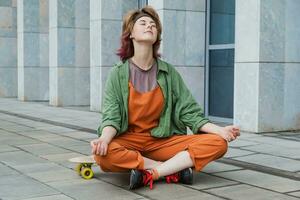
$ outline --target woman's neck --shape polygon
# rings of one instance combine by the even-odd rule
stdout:
[[[141,45],[135,45],[134,50],[134,54],[132,58],[131,58],[134,63],[138,66],[144,70],[146,70],[150,69],[154,61],[153,56],[153,51],[152,46],[146,45],[145,46]]]

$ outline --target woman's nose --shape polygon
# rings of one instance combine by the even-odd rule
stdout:
[[[152,24],[150,23],[148,23],[146,27],[147,28],[153,29],[152,28]]]

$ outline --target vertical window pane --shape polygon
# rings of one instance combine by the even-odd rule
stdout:
[[[210,44],[229,44],[234,43],[235,17],[235,0],[211,0],[210,3]]]
[[[209,61],[210,65],[209,70],[209,113],[210,116],[214,116],[228,118],[233,118],[233,95],[234,73],[234,49],[224,49],[220,50],[209,50]]]

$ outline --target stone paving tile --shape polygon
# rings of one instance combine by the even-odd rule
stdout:
[[[224,157],[227,158],[231,158],[235,157],[244,156],[254,154],[256,153],[250,151],[237,149],[233,148],[228,148],[228,150]]]
[[[94,179],[99,180],[106,182],[108,182],[114,185],[122,187],[127,188],[129,182],[129,178],[130,174],[125,172],[126,173],[113,173],[107,172],[107,173],[100,170],[98,170],[98,172],[94,174]]]
[[[99,172],[95,173],[95,178],[99,179],[103,181],[108,182],[113,184],[124,188],[128,188],[130,177],[130,173],[125,172],[123,173],[114,173],[98,171]]]
[[[276,132],[272,133],[274,132],[264,134],[264,135],[269,136],[269,135],[272,136],[276,136],[274,137],[281,136],[292,136],[299,137],[299,135],[300,131],[289,131],[285,132]]]
[[[9,133],[9,135],[5,136],[1,136],[0,141],[1,144],[13,145],[30,144],[35,144],[39,142],[39,141],[27,137],[21,136],[17,134]]]
[[[280,138],[287,139],[300,142],[300,137],[298,136],[279,136]]]
[[[239,147],[250,146],[259,144],[260,143],[254,142],[253,142],[241,139],[242,138],[238,138],[238,139],[229,143],[229,147]]]
[[[57,194],[59,195],[53,195],[40,197],[25,199],[22,200],[72,200],[74,199],[62,194]]]
[[[16,117],[14,116],[2,113],[1,112],[0,118],[2,122],[4,121],[8,121],[12,120],[12,121],[16,119]],[[2,105],[1,103],[0,105]]]
[[[76,131],[72,132],[65,132],[59,135],[62,135],[70,137],[76,139],[86,139],[90,140],[98,138],[99,137],[95,134],[86,132],[79,131]]]
[[[83,111],[90,111],[90,106],[65,106],[64,109],[78,110]]]
[[[41,128],[44,127],[48,127],[49,125],[48,123],[36,121],[28,119],[28,122],[22,123],[23,124],[27,126],[32,127],[35,129]]]
[[[75,179],[79,179],[81,178],[74,170],[65,168],[63,169],[54,169],[42,172],[37,172],[25,174],[39,181],[40,182],[46,183],[47,182],[65,180]]]
[[[241,169],[243,168],[235,166],[233,165],[225,164],[217,162],[212,162],[208,164],[202,171],[206,173],[214,173],[228,171]]]
[[[21,174],[19,172],[14,169],[12,169],[12,168],[5,165],[1,163],[0,164],[0,176],[13,175]]]
[[[299,190],[300,190],[300,181],[297,181],[289,179],[263,173],[250,170],[239,170],[241,171],[224,172],[215,174],[215,175],[240,182],[247,184],[253,185],[279,192],[283,193],[288,192]]]
[[[258,137],[248,138],[244,140],[252,141],[260,143],[268,144],[273,145],[284,147],[291,148],[300,148],[299,142],[298,141],[294,141],[288,140],[278,138],[263,136],[265,137]]]
[[[154,188],[153,190],[148,189],[150,188],[145,187],[135,190],[135,192],[149,198],[159,200],[171,200],[169,199],[176,200],[183,200],[181,199],[188,200],[197,200],[201,199],[210,200],[219,200],[224,198],[219,197],[200,191],[178,184],[168,184],[164,182],[157,182],[159,183],[155,183]]]
[[[62,138],[64,139],[51,139],[47,140],[48,143],[53,144],[56,146],[58,146],[67,148],[71,146],[86,146],[90,147],[90,144],[89,143],[85,141],[81,141],[77,139],[78,140],[74,139],[65,137]]]
[[[62,126],[59,126],[48,123],[44,122],[40,122],[42,123],[41,126],[39,126],[35,127],[36,130],[45,131],[47,131],[49,129],[50,130],[54,130],[60,127]]]
[[[6,127],[15,126],[21,126],[18,124],[17,123],[18,118],[13,116],[8,115],[4,115],[6,117],[2,120],[1,121],[1,128],[5,129]],[[3,115],[2,113],[0,114]],[[7,117],[8,119],[5,118]]]
[[[132,192],[128,191],[116,186],[104,182],[96,179],[87,180],[81,179],[77,179],[75,180],[70,180],[51,182],[47,183],[47,185],[49,185],[54,188],[55,188],[66,195],[77,200],[92,200],[107,199],[114,200],[125,199],[123,200],[130,199],[147,199],[142,196]]]
[[[22,125],[17,125],[14,123],[10,123],[6,122],[6,126],[2,121],[1,125],[2,129],[13,132],[25,131],[34,130],[34,128]]]
[[[259,138],[264,136],[261,134],[252,133],[246,132],[241,132],[241,137],[240,135],[239,139],[244,139],[242,140],[246,139],[244,140],[251,138]]]
[[[68,132],[77,131],[74,129],[72,129],[60,126],[56,126],[52,125],[53,126],[40,127],[37,129],[41,130],[45,130],[49,132],[55,133]],[[59,121],[57,118],[55,121]]]
[[[272,136],[270,137],[275,136],[279,135],[280,134],[275,132],[275,133],[270,132],[272,133],[263,133],[264,136]]]
[[[35,129],[39,127],[43,127],[48,125],[47,123],[43,122],[36,121],[28,119],[20,118],[20,116],[17,120],[18,124],[27,126],[31,127]]]
[[[22,199],[35,197],[42,196],[59,194],[60,192],[57,191],[48,186],[28,177],[27,177],[23,175],[15,175],[13,176],[2,176],[0,180],[0,198],[5,199],[13,200],[16,199]]]
[[[53,170],[63,170],[66,168],[56,163],[48,162],[46,163],[36,163],[20,165],[14,166],[13,168],[23,173],[24,174],[34,173],[41,172],[45,172]]]
[[[30,131],[21,131],[17,133],[20,135],[21,135],[29,137],[36,139],[48,138],[59,137],[58,135],[51,132],[50,132],[43,130],[32,130]]]
[[[0,140],[6,139],[10,138],[14,136],[18,136],[18,134],[14,132],[11,132],[3,129],[1,130],[0,131],[1,136]]]
[[[299,198],[289,196],[284,194],[278,193],[247,185],[245,185],[241,184],[241,185],[230,186],[226,187],[212,189],[204,190],[212,194],[219,195],[232,200],[283,200],[296,200]]]
[[[40,144],[22,145],[21,145],[16,146],[23,150],[31,153],[32,154],[39,156],[42,155],[59,154],[64,153],[70,153],[72,152],[63,148],[58,147],[45,143],[38,143]]]
[[[249,150],[262,153],[270,154],[278,156],[288,157],[289,158],[300,159],[300,148],[287,148],[289,147],[282,148],[281,146],[277,146],[269,144],[261,144],[259,145],[252,146],[246,147],[242,147],[242,149]],[[300,143],[299,141],[299,145],[300,147]]]
[[[300,161],[284,158],[273,156],[271,155],[257,154],[255,155],[251,155],[242,157],[234,158],[236,160],[243,161],[260,165],[274,168],[288,171],[295,172],[300,170]]]
[[[87,143],[83,145],[69,146],[66,147],[67,149],[73,151],[86,155],[90,155],[91,153],[91,148],[89,143],[87,141]]]
[[[69,168],[74,168],[75,164],[68,161],[71,158],[82,156],[86,155],[84,154],[83,154],[72,152],[73,153],[58,154],[46,155],[42,155],[41,158],[43,158],[49,161],[54,162],[62,166]]]
[[[9,131],[7,131],[3,129],[2,130],[1,123],[0,121],[0,135],[7,133]],[[1,115],[0,114],[0,116],[1,116]]]
[[[297,197],[299,197],[300,200],[300,191],[296,191],[298,192],[293,192],[287,194]]]
[[[15,123],[19,125],[26,125],[26,126],[31,124],[32,122],[32,120],[24,118],[18,117],[19,116],[4,115],[10,118],[8,118],[4,121],[12,122],[10,123]]]
[[[86,123],[84,127],[90,129],[91,129],[96,131],[99,127],[100,123],[99,124],[100,120],[98,121],[97,119],[97,123],[92,122]]]
[[[14,152],[8,152],[0,153],[0,158],[1,162],[12,167],[19,165],[30,165],[34,163],[47,163],[48,161],[44,159],[33,156],[33,155],[23,151],[16,151]]]
[[[70,159],[71,158],[82,156],[84,156],[84,154],[81,154],[73,152],[72,153],[68,153],[56,154],[46,155],[42,155],[41,158],[43,158],[47,160],[59,163],[61,161],[66,161]]]
[[[0,148],[0,153],[5,152],[18,151],[19,149],[9,145],[2,145],[1,143]]]
[[[95,139],[99,136],[94,137],[96,138],[90,139],[82,139],[85,141],[89,143],[94,139]]]
[[[194,184],[188,187],[194,188],[199,190],[211,188],[225,186],[237,184],[237,182],[229,180],[228,180],[218,177],[203,173],[196,173],[198,172],[194,173]]]

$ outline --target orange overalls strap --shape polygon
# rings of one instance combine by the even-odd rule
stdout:
[[[159,118],[161,113],[163,109],[164,99],[163,94],[159,86],[150,91],[142,93],[138,92],[133,86],[131,82],[129,82],[129,97],[128,112],[129,120],[128,124],[129,124],[128,132],[143,133],[149,133],[151,129],[157,126],[159,122]]]

